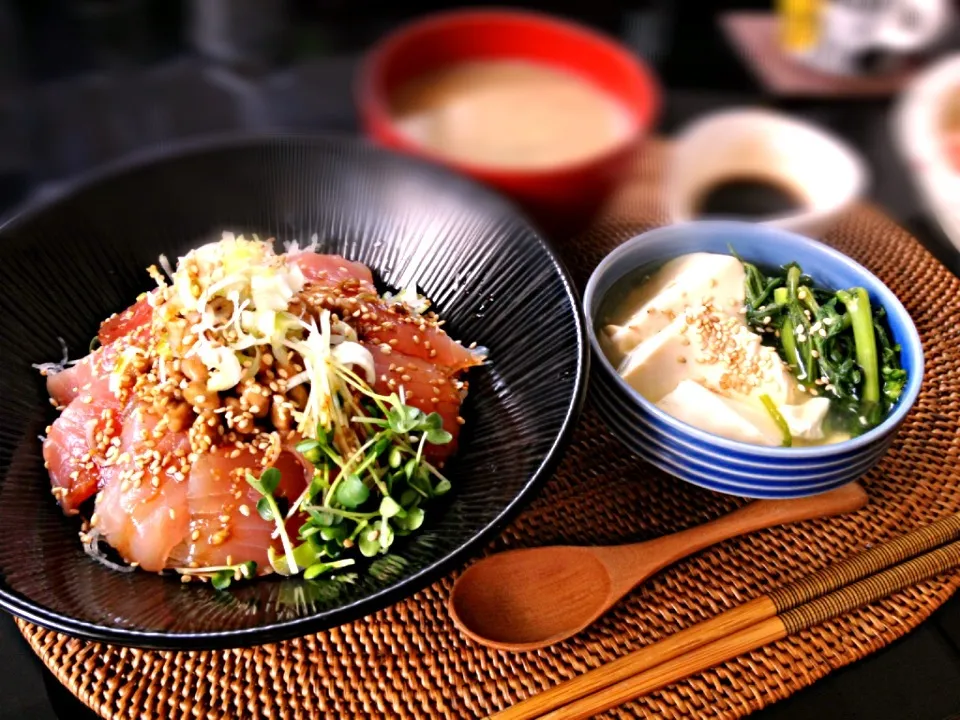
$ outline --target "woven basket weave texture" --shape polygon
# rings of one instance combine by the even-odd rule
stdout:
[[[215,652],[151,652],[86,643],[21,622],[21,631],[45,663],[74,694],[105,718],[466,718],[486,715],[846,556],[960,510],[960,280],[938,263],[917,241],[873,207],[861,206],[850,212],[825,240],[873,271],[903,300],[923,339],[927,365],[922,393],[887,457],[862,480],[872,500],[867,508],[851,515],[769,530],[720,544],[668,569],[636,590],[590,629],[564,643],[535,653],[506,654],[475,646],[454,629],[445,607],[456,574],[385,611],[331,631],[270,646]],[[562,465],[534,503],[487,551],[554,543],[613,543],[654,537],[712,519],[745,502],[680,483],[629,455],[604,429],[589,404]],[[960,573],[930,580],[879,602],[695,676],[607,714],[611,717],[688,718],[737,718],[781,699],[840,667],[870,654],[916,627],[960,586]],[[591,230],[562,246],[566,261],[580,288],[601,258],[622,241],[665,220],[659,189],[666,145],[652,141],[638,158],[633,174]]]

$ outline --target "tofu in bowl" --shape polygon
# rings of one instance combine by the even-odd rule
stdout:
[[[656,229],[627,241],[600,264],[587,286],[584,302],[594,353],[594,400],[604,419],[628,448],[675,476],[715,490],[752,497],[791,497],[824,491],[854,480],[882,457],[918,393],[923,371],[922,350],[917,332],[902,305],[880,281],[850,259],[820,243],[786,231],[738,222],[695,222]]]

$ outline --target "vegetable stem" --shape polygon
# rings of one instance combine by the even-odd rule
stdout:
[[[368,512],[370,513],[354,512],[326,506],[320,506],[306,505],[302,508],[308,512],[312,510],[322,513],[326,513],[354,520],[360,520],[373,518],[378,516],[379,512]]]
[[[781,444],[784,447],[792,447],[792,436],[788,424],[774,402],[768,394],[761,394],[760,399],[769,414],[780,430],[782,439]]]
[[[331,484],[329,488],[324,495],[323,502],[323,508],[328,509],[332,508],[331,503],[342,480],[346,477],[346,473],[340,472]]]
[[[798,299],[808,308],[812,315],[816,316],[820,309],[820,307],[810,289],[806,287],[802,287],[798,289],[797,294]]]
[[[279,535],[287,560],[288,565],[293,575],[299,571],[294,557],[292,544],[286,531],[285,526],[285,517],[281,514],[275,498],[269,494],[264,496],[273,514]]]
[[[851,320],[855,346],[856,361],[864,376],[864,387],[861,400],[870,403],[880,402],[880,392],[878,355],[871,308],[868,294],[864,288],[854,288],[847,291],[841,290],[836,293],[837,298],[843,303]]]
[[[791,265],[787,272],[787,285],[788,295],[791,300],[798,300],[799,283],[801,275],[801,269],[796,265]]]
[[[796,328],[789,312],[785,312],[780,328],[780,339],[782,347],[788,363],[799,377],[802,371],[801,362],[796,343]],[[784,305],[789,301],[788,294],[788,289],[784,287],[774,289],[774,301],[779,305]]]
[[[788,298],[787,311],[790,316],[797,333],[794,339],[796,344],[799,370],[798,379],[808,382],[812,381],[816,374],[812,343],[810,337],[810,329],[811,325],[801,303],[801,295],[811,295],[800,283],[802,274],[799,266],[792,264],[787,271],[787,284]],[[812,316],[812,311],[808,311]]]

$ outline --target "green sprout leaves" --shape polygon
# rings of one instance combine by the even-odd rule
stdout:
[[[278,505],[277,500],[274,496],[281,479],[281,473],[275,468],[271,467],[263,471],[259,479],[248,473],[246,475],[246,480],[262,497],[257,504],[257,512],[265,521],[274,521],[285,552],[287,574],[297,574],[298,566],[294,559],[293,547],[286,529],[286,520]],[[275,564],[274,566],[275,571],[281,572]]]
[[[423,456],[427,445],[446,445],[454,438],[443,426],[443,418],[436,412],[426,413],[401,401],[399,395],[379,396],[352,373],[345,376],[355,394],[342,399],[354,414],[348,427],[317,428],[316,436],[297,443],[295,450],[314,467],[309,484],[292,504],[278,493],[282,479],[279,470],[267,467],[258,478],[248,472],[245,480],[260,496],[255,506],[259,517],[277,527],[273,535],[281,540],[282,553],[270,546],[266,555],[273,570],[284,576],[300,574],[310,582],[356,563],[356,555],[369,558],[387,555],[396,539],[421,529],[426,515],[422,503],[451,491],[451,483]],[[208,574],[214,587],[222,589],[253,572],[246,564],[212,569]],[[287,532],[288,522],[297,528],[295,539]]]
[[[234,580],[250,579],[256,576],[257,564],[253,561],[248,561],[243,563],[214,567],[186,568],[174,568],[182,576],[193,576],[209,579],[212,586],[219,591],[229,588]]]
[[[353,509],[362,505],[368,498],[370,494],[370,490],[356,474],[350,474],[338,485],[336,493],[336,500],[345,508]]]
[[[272,467],[263,471],[259,479],[255,478],[249,472],[246,476],[247,482],[262,495],[266,497],[273,495],[279,485],[281,477],[280,471]]]

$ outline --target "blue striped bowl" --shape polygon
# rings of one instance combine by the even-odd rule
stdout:
[[[583,302],[593,354],[591,396],[603,419],[624,445],[652,464],[678,478],[718,492],[756,498],[792,498],[824,492],[857,479],[877,463],[891,445],[901,423],[918,396],[923,376],[923,349],[915,326],[896,296],[874,276],[852,260],[821,243],[793,233],[758,224],[727,221],[701,221],[658,228],[626,241],[599,264],[588,282]],[[908,382],[898,403],[882,424],[855,439],[831,445],[796,448],[773,448],[736,442],[692,427],[663,412],[624,382],[601,350],[596,333],[598,316],[606,294],[625,276],[644,266],[655,266],[680,255],[695,252],[728,253],[731,246],[746,261],[773,267],[796,261],[823,287],[833,289],[860,286],[868,291],[872,304],[885,307],[894,342],[901,345],[901,363],[908,373]]]

